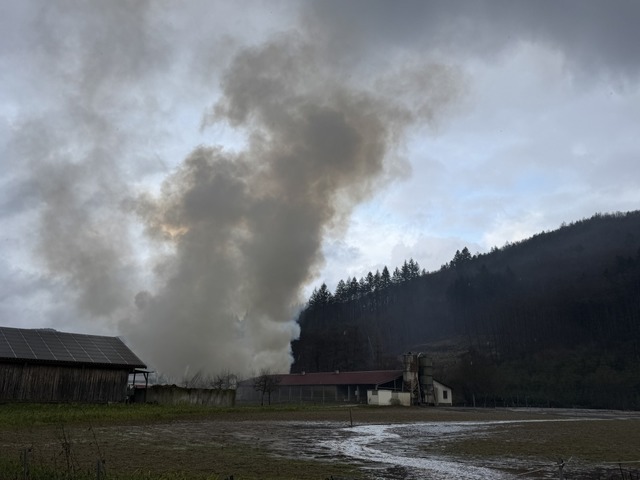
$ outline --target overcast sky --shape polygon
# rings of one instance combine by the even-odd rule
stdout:
[[[332,290],[337,281],[412,259],[428,270],[436,270],[464,246],[477,253],[601,212],[637,210],[640,203],[640,3],[636,1],[403,1],[80,2],[44,1],[0,2],[0,324],[122,336],[147,362],[178,377],[187,369],[257,371],[264,366],[285,371],[290,360],[288,346],[298,331],[292,320],[312,288],[325,281]]]

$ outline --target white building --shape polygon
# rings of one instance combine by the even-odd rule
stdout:
[[[388,390],[377,390],[367,390],[367,403],[370,405],[394,405],[411,406],[411,392],[404,392]]]
[[[452,405],[452,391],[451,387],[445,385],[435,380],[433,381],[434,389],[434,401],[435,405]]]

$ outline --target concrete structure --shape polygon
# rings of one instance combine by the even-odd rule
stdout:
[[[283,374],[274,375],[277,386],[271,394],[271,403],[341,403],[345,402],[354,403],[368,403],[367,391],[381,389],[402,391],[402,371],[396,370],[378,371],[346,372]],[[255,391],[253,378],[239,382],[236,397],[237,403],[260,403],[262,393]]]
[[[146,368],[143,362],[117,337],[110,337],[60,332],[49,329],[24,329],[0,327],[0,401],[43,402],[78,402],[95,403],[120,402],[126,399],[128,378],[129,374],[137,370]]]
[[[378,405],[382,406],[393,405],[411,406],[411,398],[412,396],[410,392],[401,392],[389,390],[367,390],[368,405]]]
[[[404,364],[403,374],[404,390],[411,392],[412,400],[412,404],[417,405],[432,405],[436,404],[434,392],[433,367],[432,359],[422,353],[414,353],[410,352],[403,355],[403,366]]]

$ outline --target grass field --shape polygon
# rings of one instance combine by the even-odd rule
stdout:
[[[601,472],[605,463],[640,460],[640,416],[601,415],[597,413],[578,417],[568,412],[532,412],[528,411],[386,407],[300,406],[217,408],[189,406],[134,405],[46,405],[0,404],[0,479],[25,479],[24,453],[30,479],[115,479],[130,480],[163,479],[167,480],[224,479],[233,476],[234,480],[283,479],[370,478],[365,464],[342,455],[318,454],[313,456],[298,454],[327,438],[347,435],[349,425],[431,423],[435,424],[480,422],[484,427],[480,436],[460,436],[419,442],[423,455],[497,466],[508,472],[525,473],[536,465],[571,458],[574,465],[580,465],[580,472]],[[388,478],[404,478],[403,474],[389,470]],[[522,478],[544,478],[530,474]]]

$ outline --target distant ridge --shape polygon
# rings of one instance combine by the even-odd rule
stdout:
[[[615,408],[640,408],[640,211],[624,213],[598,214],[493,250],[487,254],[473,255],[464,247],[437,272],[409,271],[412,260],[395,270],[391,283],[384,285],[372,275],[350,284],[346,291],[333,293],[317,290],[299,319],[301,330],[300,339],[292,343],[294,360],[291,372],[397,368],[399,354],[420,344],[456,344],[455,361],[449,361],[437,375],[462,392],[461,398],[469,404],[479,397],[503,404],[520,403],[520,398],[534,404],[578,405]]]

